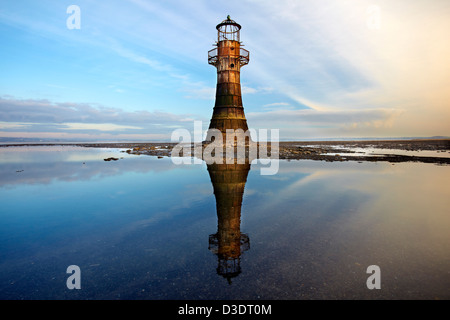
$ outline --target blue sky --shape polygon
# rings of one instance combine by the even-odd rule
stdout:
[[[281,139],[384,137],[450,135],[450,58],[450,1],[375,1],[356,0],[342,1],[323,0],[315,1],[292,0],[186,1],[127,0],[99,1],[80,0],[60,1],[22,1],[3,1],[0,11],[0,32],[2,43],[0,54],[0,137],[14,138],[167,140],[175,128],[193,129],[193,120],[201,120],[206,130],[214,104],[216,70],[207,63],[207,51],[212,49],[217,36],[215,26],[229,15],[242,25],[241,40],[250,54],[250,63],[241,70],[244,108],[250,128],[279,129]],[[80,29],[67,29],[66,20],[71,16],[65,11],[73,3],[80,8]]]

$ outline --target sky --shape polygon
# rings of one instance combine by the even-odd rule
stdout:
[[[450,1],[446,0],[370,0],[316,0],[237,0],[191,0],[120,0],[101,1],[87,0],[21,1],[3,0],[0,10],[0,138],[25,138],[79,140],[126,140],[169,141],[174,130],[182,128],[193,131],[195,121],[201,121],[205,131],[208,127],[215,99],[216,69],[207,63],[207,54],[217,39],[216,25],[229,16],[242,26],[241,41],[250,54],[250,63],[241,69],[242,99],[249,128],[256,129],[278,129],[281,140],[450,136]],[[79,8],[79,14],[69,9],[72,4]]]

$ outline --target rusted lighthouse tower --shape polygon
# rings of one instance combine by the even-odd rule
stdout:
[[[217,68],[217,81],[215,105],[210,123],[209,129],[217,129],[222,132],[224,144],[226,140],[226,129],[241,129],[245,132],[248,130],[247,121],[245,117],[241,94],[240,75],[240,71],[241,67],[249,63],[249,51],[241,48],[240,33],[241,26],[229,17],[216,26],[218,33],[217,47],[208,52],[208,63]],[[215,139],[209,130],[205,141],[210,142]]]

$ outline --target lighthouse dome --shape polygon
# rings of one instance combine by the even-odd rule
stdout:
[[[229,40],[240,41],[240,34],[241,25],[236,22],[230,18],[229,14],[226,20],[224,20],[215,27],[218,31],[218,41]]]

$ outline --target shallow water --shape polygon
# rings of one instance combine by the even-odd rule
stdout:
[[[351,151],[351,153],[328,153],[328,155],[334,155],[338,154],[342,155],[355,156],[355,155],[360,156],[371,157],[369,156],[398,155],[406,156],[425,157],[450,158],[450,152],[443,150],[411,150],[393,149],[381,148],[369,147],[365,148],[357,147],[335,146],[335,148]]]
[[[418,163],[351,162],[281,161],[277,175],[260,175],[260,164],[230,168],[201,165],[174,165],[169,158],[129,155],[117,149],[99,149],[64,146],[42,147],[0,147],[0,295],[3,299],[450,299],[450,273],[450,167]],[[78,265],[81,271],[81,289],[69,290],[66,285],[68,265]],[[368,290],[366,269],[371,265],[380,266],[381,289]],[[110,157],[118,157],[118,161],[103,161]]]
[[[372,146],[362,147],[358,147],[342,145],[334,145],[329,147],[333,149],[339,149],[339,152],[329,152],[321,154],[326,155],[333,156],[337,155],[344,156],[362,156],[366,157],[392,155],[406,156],[425,157],[450,158],[450,151],[444,150],[409,150],[399,149],[377,148]],[[321,148],[321,145],[299,145],[299,147],[304,147]],[[349,151],[347,152],[342,152],[342,150]]]

